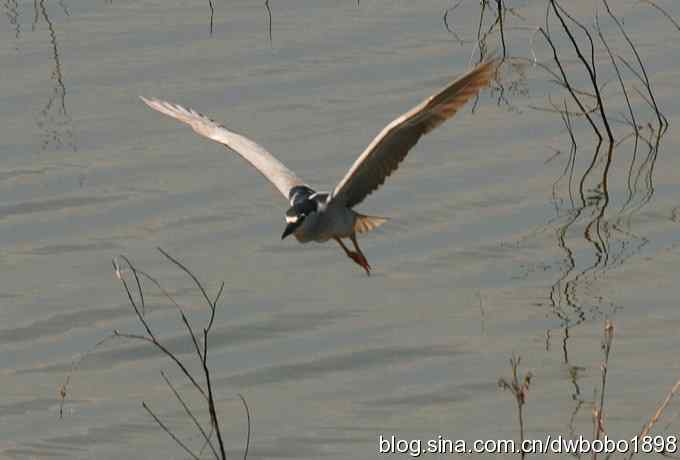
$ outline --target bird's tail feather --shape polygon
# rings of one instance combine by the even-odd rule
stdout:
[[[362,215],[362,214],[357,213],[354,225],[354,231],[358,233],[365,233],[373,230],[377,228],[389,220],[389,219],[383,217]]]

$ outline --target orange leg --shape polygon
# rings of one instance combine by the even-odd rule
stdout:
[[[350,238],[353,243],[356,250],[362,260],[362,265],[367,271],[368,272],[370,271],[371,267],[359,246],[356,238],[356,234],[352,234]]]
[[[352,251],[347,248],[340,238],[334,238],[343,249],[348,257],[352,259],[356,263],[364,269],[370,277],[370,266],[358,246],[354,234],[351,238],[357,250],[357,252]]]

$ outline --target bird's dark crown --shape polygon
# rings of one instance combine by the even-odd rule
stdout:
[[[289,200],[291,205],[294,205],[296,202],[304,200],[308,198],[316,192],[309,187],[305,185],[296,186],[291,188],[289,192]]]
[[[291,206],[286,213],[286,217],[289,222],[296,218],[305,217],[314,212],[320,211],[318,210],[328,199],[328,193],[318,193],[309,187],[304,185],[294,187],[290,190],[289,195]]]

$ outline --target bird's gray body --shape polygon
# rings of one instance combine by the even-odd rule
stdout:
[[[355,224],[358,214],[354,211],[345,207],[331,204],[324,209],[310,214],[305,218],[301,225],[294,233],[295,238],[302,243],[306,243],[311,241],[320,242],[324,242],[335,237],[344,238],[348,238],[355,233]]]
[[[347,255],[369,272],[370,267],[356,241],[356,234],[370,231],[385,223],[385,218],[362,215],[352,209],[374,191],[378,189],[398,166],[419,139],[453,116],[467,101],[488,85],[498,66],[498,60],[492,59],[478,65],[442,89],[392,121],[377,135],[331,192],[315,192],[293,172],[265,149],[246,137],[233,132],[205,116],[191,109],[156,99],[142,99],[151,108],[189,125],[199,134],[220,143],[236,152],[270,181],[289,202],[291,206],[286,213],[286,225],[282,238],[292,234],[302,243],[312,241],[323,242],[333,238],[341,245]],[[342,242],[341,238],[350,238],[358,251],[350,251]]]
[[[291,207],[286,214],[287,223],[294,223],[300,220],[300,224],[292,233],[300,243],[306,243],[311,241],[324,242],[335,237],[345,238],[350,236],[356,231],[355,222],[360,215],[347,207],[331,200],[331,194],[327,192],[317,192],[306,185],[294,186],[289,193],[289,199]]]

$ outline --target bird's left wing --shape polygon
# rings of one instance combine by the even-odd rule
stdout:
[[[226,128],[207,117],[191,109],[157,99],[148,99],[140,97],[148,106],[155,110],[187,124],[198,134],[224,145],[237,153],[252,165],[276,187],[286,199],[290,199],[291,188],[305,184],[295,174],[265,149],[249,139],[226,129]]]
[[[495,58],[478,65],[443,89],[388,124],[374,139],[354,163],[345,176],[333,190],[332,201],[340,203],[348,207],[353,207],[382,185],[388,176],[396,169],[412,147],[417,143],[420,138],[454,115],[468,100],[489,84],[499,63]]]

